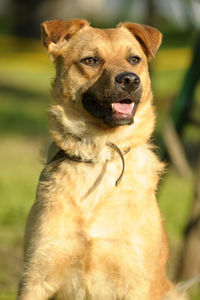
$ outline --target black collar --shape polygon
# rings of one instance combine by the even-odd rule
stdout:
[[[68,159],[72,161],[79,162],[90,163],[94,162],[90,159],[91,160],[84,160],[79,156],[71,156],[63,150],[61,148],[50,161],[49,163],[54,162],[54,161],[62,159],[62,160],[64,159]]]

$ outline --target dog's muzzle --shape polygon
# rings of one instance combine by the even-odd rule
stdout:
[[[129,72],[125,72],[118,74],[115,78],[114,88],[108,92],[108,88],[106,86],[104,91],[102,91],[102,95],[100,95],[99,90],[97,86],[89,88],[83,95],[82,100],[83,105],[85,109],[95,117],[103,119],[104,123],[112,127],[124,125],[131,125],[134,121],[134,117],[139,103],[142,95],[142,89],[139,77],[135,73]]]

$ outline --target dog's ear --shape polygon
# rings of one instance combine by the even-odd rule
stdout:
[[[71,19],[73,20],[65,20],[67,21],[57,20],[47,21],[41,24],[41,35],[42,41],[44,45],[52,55],[59,55],[60,51],[70,38],[82,28],[85,26],[89,26],[89,23],[85,20],[75,19]]]
[[[144,52],[148,59],[155,56],[156,53],[161,43],[162,39],[162,35],[160,31],[153,27],[145,25],[134,23],[121,23],[116,27],[124,27],[128,29],[136,38],[141,45],[141,48],[142,46]]]

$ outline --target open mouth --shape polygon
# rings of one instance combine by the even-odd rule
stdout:
[[[111,107],[112,109],[111,114],[106,115],[104,119],[107,124],[111,126],[131,125],[134,121],[134,117],[137,109],[138,103],[138,101],[136,101],[129,99],[124,99],[117,102],[115,102],[111,103]]]
[[[98,101],[94,96],[86,94],[84,94],[82,99],[83,105],[87,111],[97,118],[99,118],[103,119],[104,123],[105,123],[111,127],[126,125],[131,125],[134,121],[134,117],[139,103],[139,99],[133,99],[127,98],[117,101],[116,100],[112,101],[102,102],[104,101]]]
[[[134,101],[133,103],[130,99],[124,99],[126,100],[122,100],[119,102],[115,102],[111,104],[113,117],[116,118],[130,118],[134,117],[136,111],[137,105]]]

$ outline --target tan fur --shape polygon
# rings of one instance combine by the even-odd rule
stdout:
[[[56,67],[56,76],[53,86],[53,104],[49,111],[49,125],[53,143],[50,149],[48,162],[40,177],[36,201],[31,210],[26,227],[25,244],[24,272],[19,289],[18,300],[72,299],[109,300],[142,300],[181,299],[167,295],[175,293],[172,283],[166,277],[165,269],[168,256],[168,245],[155,196],[158,181],[164,165],[156,157],[149,142],[154,126],[154,111],[152,105],[152,95],[147,62],[148,58],[154,55],[161,42],[161,35],[158,30],[150,27],[131,23],[120,24],[117,29],[102,30],[93,28],[84,20],[57,21],[43,22],[42,29],[42,38]],[[132,125],[119,126],[111,128],[85,110],[81,100],[82,94],[100,79],[100,84],[96,93],[100,95],[105,88],[109,90],[114,88],[111,78],[124,71],[138,73],[143,87],[143,94]],[[104,60],[104,64],[94,68],[80,64],[81,58],[95,56],[97,52]],[[118,154],[108,144],[113,143],[124,152],[125,166],[125,173],[119,186],[115,186],[122,164]],[[82,162],[71,161],[70,159],[50,161],[60,147],[70,156],[80,156]],[[125,58],[130,48],[134,55],[139,55],[143,60],[136,66],[130,65]],[[93,163],[86,163],[89,159]],[[131,150],[125,155],[127,149]]]

